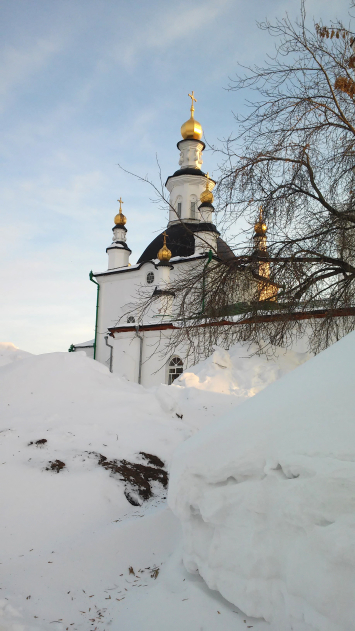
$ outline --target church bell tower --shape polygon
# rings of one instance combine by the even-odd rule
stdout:
[[[169,226],[179,221],[188,222],[212,222],[212,215],[205,210],[201,212],[200,208],[201,204],[200,198],[206,187],[206,175],[201,169],[203,161],[201,156],[206,144],[201,140],[203,134],[202,125],[195,119],[194,115],[196,99],[193,90],[189,96],[191,98],[190,117],[182,126],[181,131],[182,139],[176,144],[180,152],[180,157],[179,161],[180,169],[167,179],[166,186],[170,194]],[[215,185],[214,181],[209,179],[208,184],[210,192]]]

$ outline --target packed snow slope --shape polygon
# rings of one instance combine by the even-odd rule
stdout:
[[[217,347],[211,357],[186,370],[174,383],[174,387],[159,386],[158,393],[162,400],[166,400],[167,405],[176,406],[188,419],[189,425],[197,429],[226,413],[233,406],[238,405],[312,357],[309,353],[275,348],[271,359],[256,355],[256,345],[235,344],[229,351]]]
[[[15,361],[31,356],[31,353],[18,349],[14,344],[10,343],[4,343],[0,342],[0,366],[2,366]]]
[[[182,522],[184,542],[184,564],[190,572],[198,571],[208,585],[251,616],[261,617],[270,622],[272,631],[350,631],[355,629],[355,417],[354,409],[355,358],[355,333],[352,333],[227,414],[223,419],[208,426],[177,449],[172,464],[168,503]]]
[[[269,630],[268,623],[248,618],[216,592],[211,592],[200,577],[188,574],[181,563],[181,530],[178,520],[167,507],[164,481],[175,449],[200,428],[211,423],[221,410],[230,409],[285,371],[304,360],[303,356],[286,355],[286,365],[280,368],[274,363],[244,359],[243,382],[237,382],[238,366],[228,367],[229,356],[218,350],[209,361],[189,372],[196,375],[200,385],[208,382],[212,392],[186,385],[163,386],[149,390],[110,374],[107,368],[85,356],[85,352],[30,355],[10,345],[2,345],[1,350],[8,361],[0,369],[0,539],[0,631],[25,631],[118,629],[122,631],[178,631],[185,630],[224,631],[244,629],[247,625],[259,631]]]
[[[275,348],[273,354],[270,359],[263,355],[256,355],[257,347],[253,344],[248,345],[237,343],[228,351],[218,347],[210,357],[184,372],[176,383],[187,388],[194,388],[205,391],[226,394],[233,394],[238,397],[239,402],[254,395],[282,376],[311,358],[310,354]]]

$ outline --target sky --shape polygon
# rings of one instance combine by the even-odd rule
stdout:
[[[167,213],[155,203],[152,189],[118,167],[159,183],[158,159],[164,180],[178,168],[180,127],[189,117],[189,91],[195,90],[195,117],[202,124],[207,142],[215,146],[236,130],[234,114],[243,110],[245,96],[227,89],[238,69],[238,64],[262,63],[266,54],[272,52],[274,43],[257,28],[256,21],[286,14],[295,17],[299,10],[299,0],[173,0],[1,0],[0,5],[0,283],[0,341],[9,342],[32,353],[66,351],[70,345],[92,339],[94,335],[96,288],[89,280],[89,273],[107,270],[106,248],[111,244],[113,219],[118,210],[117,200],[121,195],[127,220],[127,242],[132,251],[130,262],[134,263],[148,244],[167,223]],[[336,17],[347,19],[349,3],[345,0],[326,3],[321,0],[306,0],[307,13],[310,18],[327,20]],[[213,152],[205,150],[203,168],[218,180],[218,158]]]

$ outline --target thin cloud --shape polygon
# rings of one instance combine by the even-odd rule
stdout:
[[[0,110],[5,107],[14,91],[17,87],[29,81],[36,73],[48,64],[53,55],[59,52],[63,48],[60,44],[52,38],[45,39],[41,38],[36,41],[33,45],[22,49],[11,46],[7,47],[1,52],[0,57],[1,72],[0,79]]]
[[[179,5],[174,5],[173,9],[166,10],[163,14],[155,14],[154,18],[150,23],[146,24],[135,34],[134,41],[122,49],[122,41],[119,46],[114,52],[114,57],[128,67],[134,66],[140,56],[148,51],[154,49],[158,50],[170,48],[178,42],[182,42],[196,34],[215,20],[218,16],[226,11],[235,0],[220,0],[218,5],[213,1],[193,6],[184,2]]]

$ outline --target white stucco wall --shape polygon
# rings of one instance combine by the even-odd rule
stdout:
[[[110,350],[105,341],[105,337],[108,333],[108,329],[118,326],[135,326],[127,322],[127,313],[132,312],[143,292],[147,295],[153,293],[156,288],[164,288],[170,277],[172,281],[177,277],[184,274],[201,259],[188,258],[176,264],[173,259],[171,268],[164,268],[157,266],[152,262],[145,263],[139,268],[132,266],[125,271],[119,270],[95,276],[100,286],[99,297],[98,326],[96,354],[96,359],[105,365],[109,365]],[[162,331],[143,331],[140,326],[139,334],[144,336],[142,366],[142,384],[147,387],[167,382],[167,370],[166,365],[170,357],[164,355],[164,346],[171,333],[167,330]],[[135,330],[126,332],[116,333],[114,338],[110,337],[108,342],[113,345],[113,372],[117,373],[131,381],[138,382],[140,341],[136,334]],[[168,302],[165,297],[155,301],[143,324],[157,324],[169,321]],[[147,284],[147,276],[151,271],[154,275],[154,283]],[[176,353],[184,360],[182,349]]]
[[[169,332],[144,331],[140,330],[139,333],[143,338],[141,378],[141,382],[145,387],[149,387],[168,382],[168,365],[171,358],[171,354],[165,354],[164,350],[165,342],[169,336]],[[110,338],[110,341],[113,345],[113,371],[128,380],[138,382],[139,363],[140,351],[140,341],[135,333],[115,333],[114,339]],[[179,348],[174,355],[179,355],[183,361],[183,352],[179,353]]]

